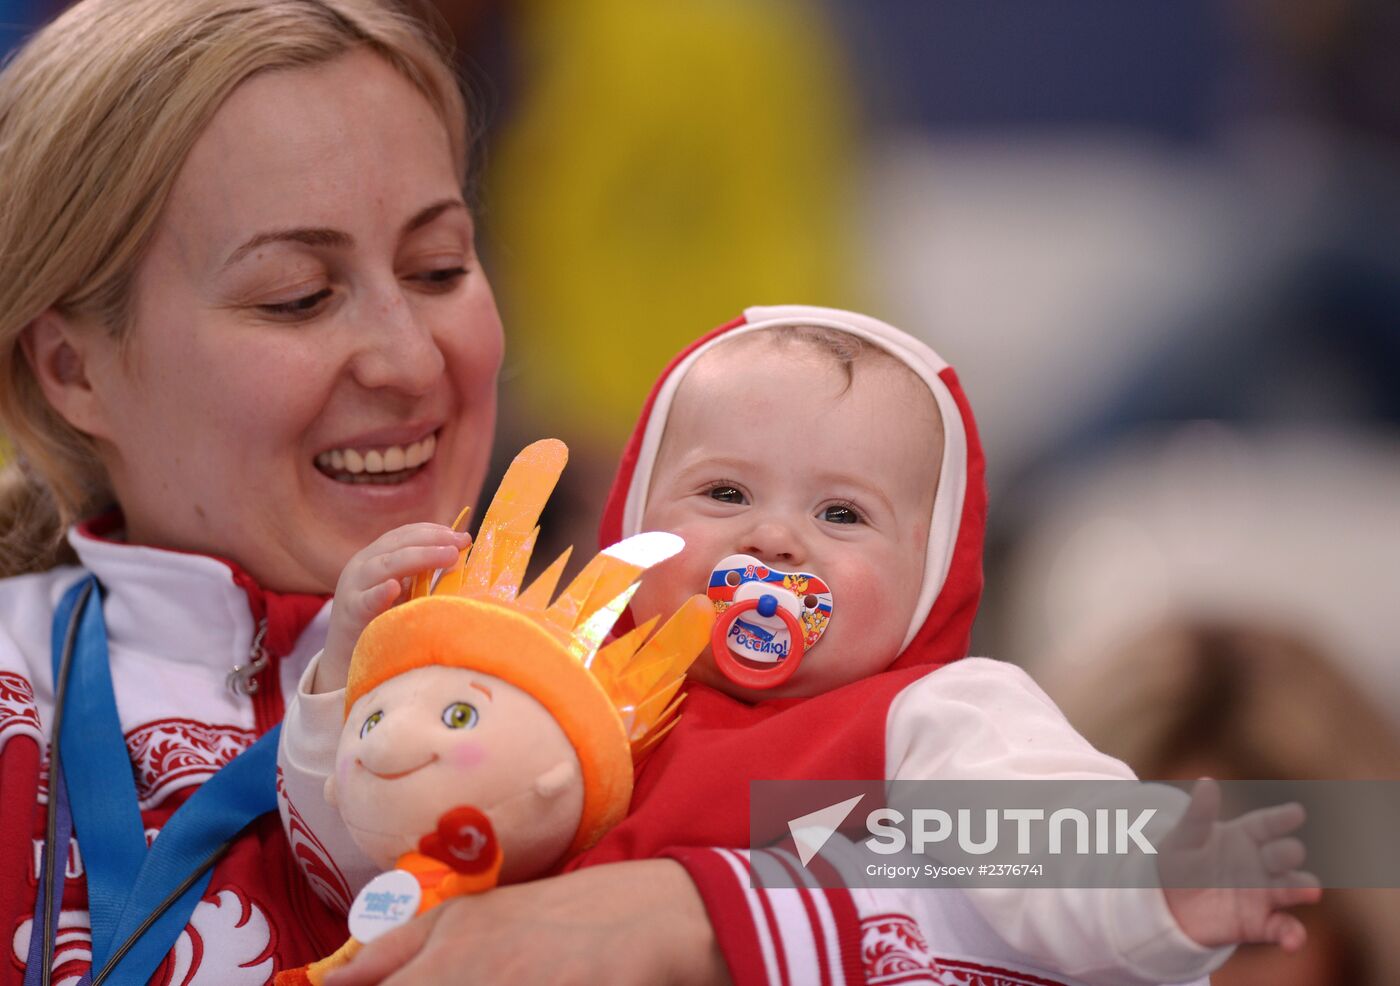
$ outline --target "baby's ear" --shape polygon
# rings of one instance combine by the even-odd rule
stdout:
[[[332,807],[338,807],[337,802],[337,792],[334,772],[327,777],[324,787],[324,796],[326,803]]]

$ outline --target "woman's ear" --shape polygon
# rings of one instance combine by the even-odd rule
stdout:
[[[32,321],[22,332],[21,343],[25,356],[46,398],[58,414],[73,427],[91,436],[99,436],[104,418],[101,413],[100,400],[89,379],[90,334],[81,330],[68,318],[50,308]]]

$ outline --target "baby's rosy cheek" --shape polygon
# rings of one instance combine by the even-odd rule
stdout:
[[[474,741],[463,741],[454,745],[448,753],[447,759],[450,765],[459,768],[466,769],[476,767],[486,760],[486,750],[482,745]]]

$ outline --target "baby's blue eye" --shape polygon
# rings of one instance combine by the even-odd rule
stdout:
[[[442,715],[442,721],[449,729],[471,729],[477,724],[479,717],[477,709],[471,704],[464,702],[455,702],[446,707]]]
[[[825,508],[822,515],[823,519],[829,522],[839,524],[856,524],[860,522],[861,518],[859,514],[853,507],[843,504],[834,504]]]
[[[709,489],[708,494],[711,498],[722,502],[740,504],[744,503],[744,496],[742,492],[733,486],[725,485],[719,485]]]
[[[383,718],[383,711],[377,710],[368,716],[362,726],[360,732],[360,738],[365,738],[371,730],[375,728]]]

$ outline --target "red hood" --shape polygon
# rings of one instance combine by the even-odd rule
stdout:
[[[954,370],[926,345],[887,324],[864,315],[833,309],[799,306],[749,308],[742,317],[720,326],[687,347],[667,366],[646,400],[639,421],[624,451],[607,503],[600,529],[600,548],[639,532],[651,471],[676,388],[696,358],[723,336],[781,326],[818,325],[846,331],[876,345],[902,361],[929,385],[944,421],[945,451],[931,527],[921,595],[902,651],[890,667],[896,669],[918,665],[942,665],[966,655],[983,584],[982,557],[986,510],[983,456],[972,413]],[[619,633],[631,623],[619,623]]]

